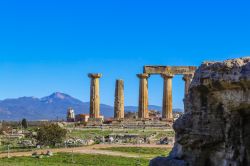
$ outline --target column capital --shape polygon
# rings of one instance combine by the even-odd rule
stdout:
[[[141,74],[137,74],[137,77],[141,79],[147,79],[149,76],[149,74],[143,73]]]
[[[116,79],[116,82],[124,82],[124,80],[120,79]]]
[[[194,74],[184,74],[182,79],[185,81],[191,80],[193,78]]]
[[[90,78],[101,78],[102,76],[102,74],[98,73],[89,73],[88,76]]]
[[[172,74],[161,74],[161,77],[165,79],[171,79],[175,76]]]

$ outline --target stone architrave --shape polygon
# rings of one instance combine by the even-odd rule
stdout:
[[[90,118],[99,118],[100,116],[100,103],[99,86],[99,77],[100,79],[102,75],[98,73],[94,74],[88,74],[89,78],[91,78],[90,95]]]
[[[164,119],[171,120],[173,119],[172,106],[172,81],[173,75],[169,74],[161,74],[161,75],[164,80],[163,95],[162,112],[162,118]]]
[[[116,80],[115,96],[114,109],[114,118],[118,120],[124,119],[124,81],[122,80]]]
[[[145,74],[137,74],[137,76],[140,80],[140,82],[139,87],[140,85],[139,92],[139,100],[138,117],[140,119],[147,119],[149,118],[148,107],[148,80],[147,80],[149,76],[150,75],[143,73]]]

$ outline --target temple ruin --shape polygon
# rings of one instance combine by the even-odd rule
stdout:
[[[172,105],[172,80],[175,75],[183,75],[183,79],[185,82],[185,97],[188,93],[188,90],[196,68],[195,66],[144,66],[144,74],[140,74],[136,75],[140,78],[140,88],[139,107],[139,111],[138,109],[139,114],[139,118],[147,118],[148,116],[148,106],[147,108],[148,102],[148,79],[150,75],[154,74],[158,74],[162,76],[164,83],[163,92],[162,113],[162,119],[164,120],[171,121],[173,120]]]
[[[148,78],[152,75],[156,74],[160,75],[163,79],[164,83],[163,91],[162,112],[162,121],[173,121],[172,100],[172,80],[175,75],[183,75],[183,79],[185,82],[185,89],[184,96],[187,96],[189,87],[195,71],[197,67],[191,66],[144,66],[143,74],[136,74],[139,79],[139,92],[138,115],[138,120],[142,120],[144,121],[149,119],[148,100]],[[100,122],[100,107],[99,84],[99,79],[102,75],[98,73],[92,74],[87,75],[91,78],[90,97],[90,122],[96,121]],[[123,80],[116,80],[115,96],[114,107],[114,120],[124,120],[124,84]],[[185,104],[185,99],[184,102]]]

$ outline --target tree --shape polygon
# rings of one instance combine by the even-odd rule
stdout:
[[[25,118],[23,119],[22,120],[21,124],[23,128],[27,129],[28,126],[27,121]]]
[[[38,129],[37,134],[37,138],[36,138],[39,144],[44,145],[54,146],[58,143],[62,143],[67,134],[67,130],[62,128],[57,124],[48,124],[50,125],[45,125]]]
[[[12,131],[12,127],[8,126],[5,122],[2,122],[0,125],[0,135],[6,133],[10,133]]]

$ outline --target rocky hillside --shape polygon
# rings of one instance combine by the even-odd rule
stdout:
[[[202,64],[196,72],[190,88],[190,92],[186,100],[186,113],[174,123],[174,127],[176,134],[176,143],[169,157],[165,158],[157,158],[151,161],[151,166],[221,166],[246,166],[250,165],[250,82],[250,57],[235,59],[222,62],[206,62]]]

